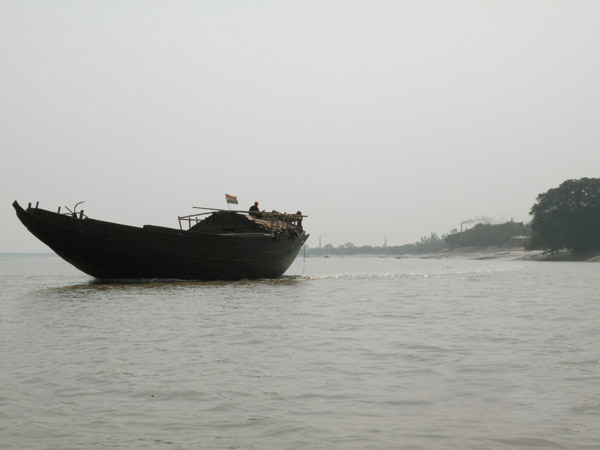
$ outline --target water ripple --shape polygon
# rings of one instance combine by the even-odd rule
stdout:
[[[0,344],[3,354],[0,394],[1,447],[11,448],[322,448],[326,449],[407,448],[597,448],[600,415],[600,379],[598,278],[596,266],[493,261],[362,259],[315,259],[293,265],[289,276],[276,280],[239,281],[234,283],[163,280],[96,282],[54,258],[17,262],[1,260]]]

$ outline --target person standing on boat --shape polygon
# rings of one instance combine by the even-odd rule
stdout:
[[[301,211],[297,211],[296,215],[297,217],[297,225],[300,230],[302,230],[302,213]]]
[[[260,218],[262,216],[259,211],[258,205],[260,204],[256,201],[249,209],[250,215],[256,218]]]

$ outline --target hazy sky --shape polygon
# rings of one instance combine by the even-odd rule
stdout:
[[[244,210],[257,200],[262,208],[306,213],[311,247],[324,235],[323,244],[381,245],[386,235],[390,245],[410,243],[431,232],[445,233],[473,216],[489,216],[497,220],[526,220],[537,195],[569,178],[600,177],[600,1],[554,0],[392,1],[225,1],[54,1],[0,0],[0,197],[0,252],[47,251],[19,222],[10,204],[14,199],[25,205],[30,201],[51,210],[85,200],[83,208],[90,217],[134,225],[153,224],[177,227],[177,216],[192,213],[192,206],[226,207],[224,193],[237,195]]]

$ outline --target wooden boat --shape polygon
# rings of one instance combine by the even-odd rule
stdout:
[[[176,279],[199,280],[229,280],[271,278],[280,277],[291,265],[308,236],[302,228],[302,214],[262,213],[256,217],[244,211],[235,211],[199,208],[208,211],[179,218],[180,229],[148,225],[137,227],[102,221],[89,218],[82,211],[77,212],[76,208],[68,213],[53,212],[29,205],[25,210],[15,201],[13,205],[20,220],[31,233],[47,245],[62,258],[84,272],[99,279]]]

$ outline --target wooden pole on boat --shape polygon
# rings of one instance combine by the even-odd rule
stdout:
[[[228,210],[216,208],[200,207],[194,206],[191,208],[197,209],[213,211],[229,211],[246,214],[249,214],[249,211],[241,210]],[[299,217],[309,217],[306,215],[296,215]],[[277,214],[277,211],[272,212]]]

